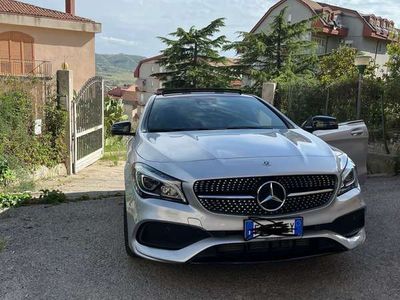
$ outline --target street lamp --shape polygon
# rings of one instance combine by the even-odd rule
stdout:
[[[364,55],[360,55],[355,58],[355,64],[357,67],[359,72],[358,87],[357,106],[357,119],[360,119],[361,115],[361,98],[362,86],[363,76],[366,69],[369,64],[370,64],[371,58],[372,57]]]

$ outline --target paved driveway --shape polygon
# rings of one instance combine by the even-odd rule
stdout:
[[[0,238],[6,239],[6,247],[0,255],[0,299],[38,298],[42,299],[55,298],[59,299],[70,298],[101,299],[130,298],[143,299],[210,298],[241,299],[246,298],[267,299],[315,299],[389,299],[400,298],[400,241],[399,224],[400,204],[400,178],[375,178],[368,181],[365,191],[368,208],[368,239],[365,245],[354,251],[336,255],[291,262],[254,265],[169,265],[142,260],[131,260],[124,254],[122,232],[122,198],[74,203],[55,206],[38,206],[18,208],[0,215]]]

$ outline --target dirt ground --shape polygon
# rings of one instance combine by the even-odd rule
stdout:
[[[43,189],[54,190],[59,190],[67,194],[89,193],[120,192],[124,190],[124,166],[125,162],[119,162],[116,164],[111,161],[100,160],[94,164],[84,169],[76,175],[59,177],[52,179],[41,181],[36,184],[36,190],[39,191]]]

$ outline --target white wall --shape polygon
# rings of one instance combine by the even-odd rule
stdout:
[[[156,78],[151,76],[152,74],[161,72],[162,70],[156,60],[143,63],[140,68],[139,75],[140,76],[137,81],[137,85],[139,89],[139,101],[143,104],[147,103],[148,99],[159,89],[162,88],[162,82]]]
[[[268,29],[274,18],[279,14],[281,10],[287,7],[286,13],[287,21],[291,14],[291,22],[296,23],[312,17],[312,12],[304,5],[300,3],[296,0],[287,0],[273,10],[271,13],[257,29],[255,32],[259,32],[261,31],[268,32]]]

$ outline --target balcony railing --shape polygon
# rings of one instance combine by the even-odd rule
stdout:
[[[42,61],[36,60],[32,61],[20,60],[10,60],[0,59],[0,75],[23,76],[30,76],[46,78],[50,78],[52,75],[52,66],[51,62],[47,61]]]

